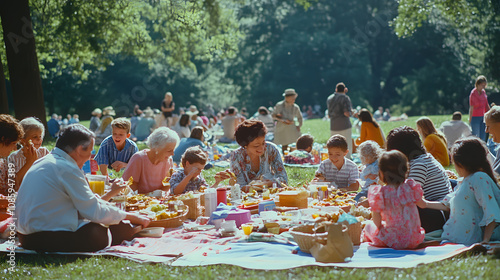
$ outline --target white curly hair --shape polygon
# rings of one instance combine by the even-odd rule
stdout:
[[[164,148],[167,144],[172,143],[176,143],[176,148],[179,143],[179,137],[177,133],[171,129],[166,127],[160,127],[156,129],[155,129],[147,139],[146,142],[147,146],[151,149],[152,149],[156,150]]]
[[[368,161],[372,160],[376,160],[379,158],[383,151],[377,142],[371,140],[367,140],[360,144],[357,149],[359,153],[361,161],[365,161],[363,159],[367,160]]]

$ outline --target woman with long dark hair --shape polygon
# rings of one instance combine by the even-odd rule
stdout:
[[[487,157],[488,151],[484,142],[477,138],[473,137],[457,140],[452,148],[453,161],[456,169],[459,176],[464,178],[461,184],[458,185],[454,192],[449,194],[440,202],[423,200],[420,207],[450,211],[450,218],[443,227],[442,239],[457,243],[469,245],[480,242],[488,242],[491,240],[500,240],[500,230],[497,226],[500,221],[500,189]]]

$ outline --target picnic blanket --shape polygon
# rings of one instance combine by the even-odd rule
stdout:
[[[250,269],[287,269],[304,266],[330,266],[354,268],[373,268],[377,267],[404,268],[414,267],[420,264],[430,263],[450,258],[468,251],[472,248],[463,245],[449,244],[438,246],[432,246],[417,250],[396,250],[388,248],[372,247],[367,242],[355,247],[354,255],[349,262],[328,264],[319,263],[309,254],[301,252],[296,245],[289,242],[248,242],[245,236],[239,234],[232,237],[220,238],[215,230],[200,232],[187,232],[183,230],[175,230],[163,234],[162,238],[135,238],[134,240],[93,253],[52,253],[65,255],[100,256],[111,256],[123,258],[142,263],[161,263],[176,266],[202,266],[220,264],[234,265]],[[17,247],[16,254],[36,254],[36,252]],[[4,243],[0,245],[0,252],[9,253],[9,244]]]
[[[326,264],[316,262],[314,258],[309,254],[299,251],[296,255],[291,252],[299,247],[288,244],[254,242],[256,243],[238,243],[221,246],[210,246],[183,256],[173,262],[172,266],[200,266],[220,264],[227,264],[234,265],[249,269],[255,269],[274,270],[287,269],[305,266],[329,266],[353,268],[376,268],[380,267],[395,268],[407,268],[414,267],[420,264],[425,264],[443,260],[453,257],[468,251],[471,247],[467,247],[463,245],[449,244],[438,246],[433,246],[418,250],[396,250],[389,248],[382,248],[370,246],[368,243],[363,243],[359,246],[354,247],[355,252],[350,262],[342,263],[332,263]]]
[[[236,242],[242,238],[242,235],[230,237],[221,238],[215,229],[203,232],[187,232],[182,229],[178,229],[164,233],[161,238],[149,238],[147,237],[135,238],[131,241],[125,241],[120,245],[112,246],[97,252],[65,252],[45,253],[48,254],[73,255],[92,256],[114,256],[140,262],[164,263],[168,264],[182,255],[198,250],[210,245],[224,245],[232,242]],[[37,254],[37,252],[17,246],[15,249],[15,254]],[[0,252],[10,253],[10,243],[6,242],[0,245]]]

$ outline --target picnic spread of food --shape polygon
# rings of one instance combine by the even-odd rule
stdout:
[[[193,231],[217,229],[222,237],[238,235],[245,235],[249,237],[252,233],[278,234],[288,231],[295,237],[299,246],[307,252],[307,248],[303,247],[303,239],[321,235],[325,224],[334,223],[341,223],[350,228],[350,239],[354,245],[360,244],[361,231],[365,222],[371,219],[371,208],[360,205],[354,200],[355,192],[346,192],[328,185],[328,182],[305,182],[297,186],[290,186],[283,183],[270,184],[265,179],[259,178],[250,182],[249,192],[243,194],[236,182],[236,176],[231,171],[226,171],[228,175],[217,189],[205,187],[196,192],[191,191],[175,196],[169,192],[163,191],[158,195],[134,193],[128,188],[112,200],[116,204],[122,203],[121,197],[125,197],[124,202],[124,209],[129,212],[135,212],[148,217],[152,221],[148,228],[156,227],[171,228],[183,226],[185,230]],[[168,185],[172,171],[163,181],[163,186]],[[130,177],[126,184],[132,185],[134,179]],[[154,236],[147,233],[137,235],[140,236]]]

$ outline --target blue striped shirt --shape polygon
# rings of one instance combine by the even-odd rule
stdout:
[[[94,159],[96,160],[99,165],[106,164],[108,165],[108,168],[111,168],[111,164],[117,161],[128,163],[133,154],[138,153],[138,147],[134,142],[127,138],[126,141],[125,146],[120,152],[117,148],[111,136],[109,136],[103,140],[97,153]]]

